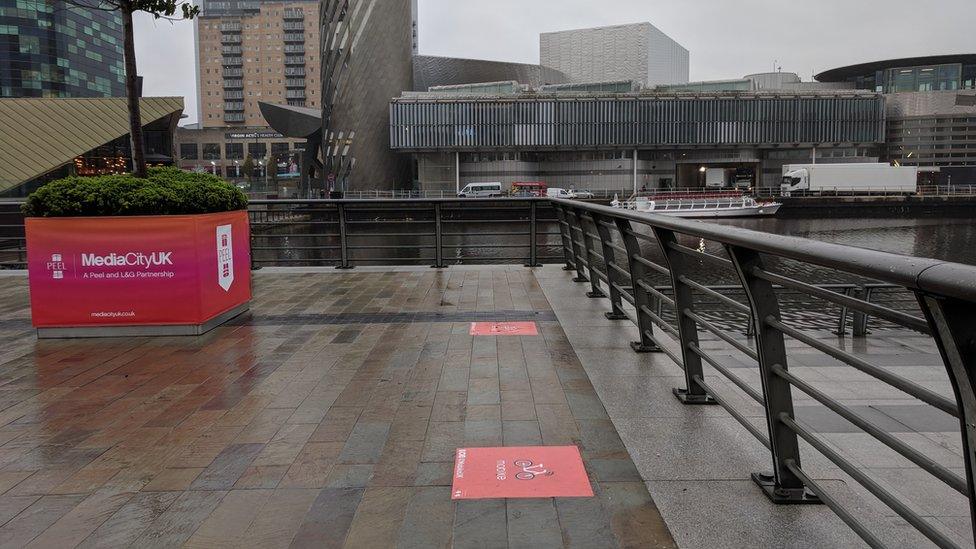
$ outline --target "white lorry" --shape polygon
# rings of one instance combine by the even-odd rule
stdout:
[[[783,167],[782,193],[786,196],[803,192],[848,194],[871,193],[915,194],[918,189],[918,167],[893,166],[885,163],[850,163],[848,164],[813,164],[787,165]]]
[[[721,168],[707,168],[705,171],[705,187],[711,189],[720,189],[724,187],[726,183],[725,174],[725,169]]]

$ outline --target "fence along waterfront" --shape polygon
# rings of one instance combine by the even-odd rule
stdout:
[[[862,523],[856,510],[845,507],[803,469],[798,440],[804,440],[939,547],[958,547],[952,539],[876,480],[834,449],[810,427],[794,417],[792,390],[798,389],[969,499],[971,517],[976,517],[973,444],[976,433],[976,367],[976,267],[899,255],[662,216],[650,217],[577,201],[553,199],[560,221],[566,268],[577,273],[576,281],[589,284],[588,296],[610,298],[609,318],[628,318],[638,326],[640,340],[631,344],[637,352],[664,352],[684,370],[685,386],[674,389],[675,396],[688,405],[721,405],[771,452],[773,474],[753,473],[753,479],[775,503],[825,503],[872,547],[885,547],[880,538]],[[813,348],[960,420],[966,474],[964,478],[928,457],[790,372],[787,336]],[[867,314],[935,338],[955,395],[950,399],[783,322],[778,291],[784,287],[861,314]],[[850,293],[817,286],[777,272],[768,266],[772,257],[815,265],[906,289],[916,296],[921,316],[862,300]],[[755,335],[750,346],[696,311],[695,292],[709,295],[742,314]],[[730,404],[731,400],[704,381],[703,363],[711,366],[765,409],[767,430],[760,430]],[[762,388],[753,388],[714,353],[703,349],[698,340],[699,332],[710,332],[758,365]],[[695,281],[711,268],[733,271],[746,298],[744,304]],[[724,257],[680,244],[679,234],[721,244]],[[650,305],[656,299],[674,308],[675,327],[668,323]],[[652,272],[669,277],[671,298],[647,281]],[[652,262],[638,244],[652,241],[661,251],[664,262]],[[678,352],[659,344],[656,328],[677,340]],[[653,237],[637,230],[638,226],[648,227]]]

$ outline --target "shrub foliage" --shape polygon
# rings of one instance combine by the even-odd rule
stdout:
[[[221,179],[209,174],[187,172],[174,168],[157,168],[149,168],[148,179],[140,179],[128,174],[91,177],[69,177],[46,184],[30,195],[23,207],[24,214],[29,217],[122,216],[176,215],[212,213],[247,209],[247,197],[243,192]]]

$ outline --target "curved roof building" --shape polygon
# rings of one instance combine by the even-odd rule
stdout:
[[[886,133],[885,138],[886,160],[923,168],[931,179],[929,183],[952,184],[976,181],[976,115],[976,53],[892,59],[863,63],[831,69],[814,76],[818,81],[844,83],[859,89],[866,89],[886,94]]]
[[[951,91],[961,89],[976,89],[976,53],[917,57],[883,60],[857,64],[828,70],[816,75],[815,79],[820,82],[845,82],[853,84],[856,89],[866,89],[886,93],[925,91]]]

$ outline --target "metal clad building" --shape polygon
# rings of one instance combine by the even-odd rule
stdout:
[[[689,79],[689,51],[648,22],[636,24],[573,30],[541,34],[540,40],[540,53],[541,65],[552,68],[568,75],[572,82],[587,82],[633,80],[649,87],[657,85],[687,83]]]
[[[412,88],[412,66],[414,3],[410,0],[324,0],[320,11],[322,34],[321,70],[323,119],[323,160],[325,177],[339,189],[356,189],[393,188],[394,182],[407,179],[408,159],[394,153],[389,147],[388,106],[390,99]]]
[[[402,97],[391,104],[391,147],[398,150],[448,149],[517,149],[614,148],[739,145],[763,145],[841,143],[882,143],[884,136],[884,101],[876,94],[819,95],[714,94],[661,96],[632,94],[609,96],[544,97],[540,96],[516,97],[429,99],[418,97]]]
[[[538,65],[485,60],[468,59],[433,56],[413,56],[413,67],[414,91],[426,91],[432,87],[459,85],[488,82],[513,81],[532,87],[538,87],[543,85],[564,83],[570,81],[567,76],[553,69]]]
[[[885,131],[885,108],[883,95],[854,91],[842,93],[719,92],[715,93],[526,93],[478,97],[432,93],[407,93],[391,103],[390,143],[395,151],[413,154],[416,182],[420,188],[449,190],[478,181],[496,181],[508,185],[516,181],[545,181],[552,187],[614,190],[705,186],[701,178],[707,168],[722,168],[728,177],[745,174],[757,185],[778,186],[783,165],[813,160],[831,162],[876,161]]]

